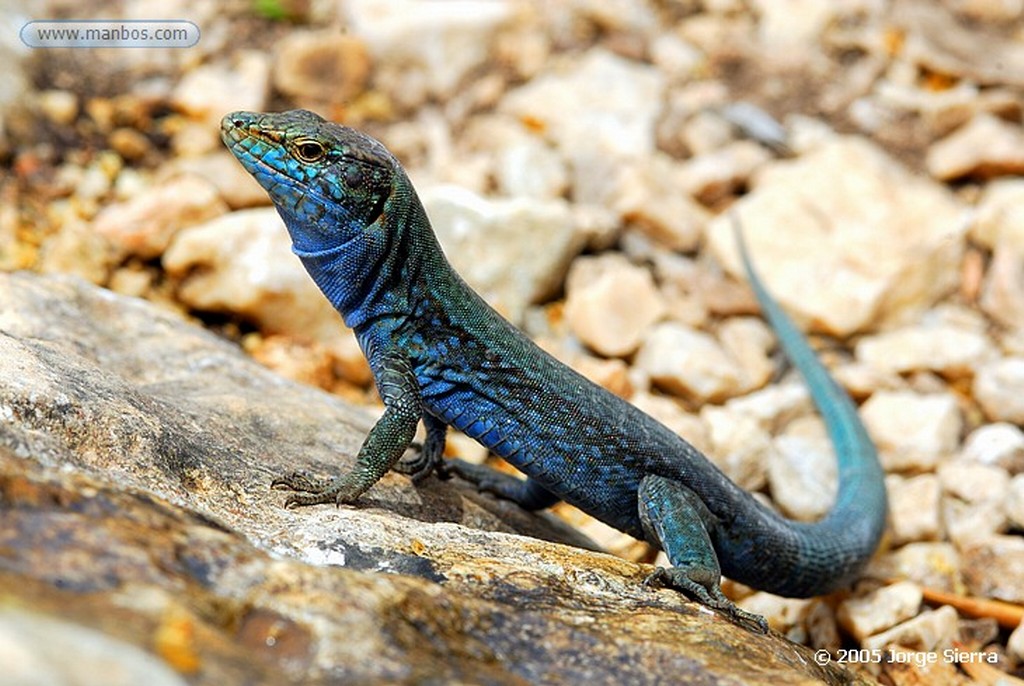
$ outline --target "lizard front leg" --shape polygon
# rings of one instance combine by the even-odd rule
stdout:
[[[761,633],[767,633],[768,625],[763,617],[740,609],[721,592],[721,570],[708,532],[716,525],[714,517],[697,494],[679,482],[656,475],[648,475],[641,482],[638,494],[639,513],[645,534],[650,541],[658,543],[665,552],[672,566],[668,568],[657,568],[644,583],[675,588],[693,597],[703,604],[719,611]]]
[[[377,368],[377,387],[385,406],[384,413],[371,429],[356,458],[356,464],[352,471],[340,477],[325,479],[313,479],[301,471],[275,479],[271,486],[300,492],[289,495],[285,502],[286,507],[331,503],[341,504],[353,502],[377,482],[396,464],[413,441],[417,425],[422,415],[422,407],[418,382],[406,359],[399,355],[383,356]]]

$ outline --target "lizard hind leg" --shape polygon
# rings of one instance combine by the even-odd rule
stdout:
[[[763,617],[740,609],[721,592],[721,570],[708,532],[715,527],[715,519],[698,495],[679,482],[656,475],[647,475],[641,482],[638,495],[639,514],[646,537],[664,550],[672,566],[668,568],[659,568],[646,579],[647,584],[673,588],[689,595],[706,606],[724,613],[732,619],[761,633],[767,633],[767,622]]]

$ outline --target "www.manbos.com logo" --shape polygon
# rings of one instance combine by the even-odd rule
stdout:
[[[184,20],[37,20],[29,22],[22,27],[20,34],[21,40],[31,48],[184,48],[196,45],[200,37],[200,30],[194,23]]]

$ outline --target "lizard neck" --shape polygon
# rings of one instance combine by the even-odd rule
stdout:
[[[366,226],[354,237],[334,247],[314,252],[307,252],[293,247],[309,274],[331,303],[342,315],[346,325],[358,332],[368,327],[393,326],[416,315],[416,310],[426,294],[444,292],[458,279],[446,260],[419,199],[409,183],[398,183],[382,215],[372,224]]]

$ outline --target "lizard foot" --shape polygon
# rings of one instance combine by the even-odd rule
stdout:
[[[716,582],[706,585],[690,577],[686,569],[679,567],[663,568],[659,567],[645,579],[644,586],[672,588],[691,596],[704,605],[722,613],[737,623],[761,634],[767,634],[769,629],[766,619],[762,616],[742,610],[724,595]]]
[[[391,468],[396,472],[410,477],[414,484],[419,484],[434,473],[440,480],[449,480],[452,476],[452,472],[446,464],[446,460],[439,455],[433,455],[429,447],[419,442],[414,442],[409,445],[412,453],[405,456]]]
[[[293,491],[286,499],[284,504],[287,509],[311,505],[333,503],[339,505],[347,503],[353,499],[347,492],[345,485],[341,479],[330,477],[325,478],[315,477],[304,471],[298,471],[276,478],[270,483],[273,489]]]

